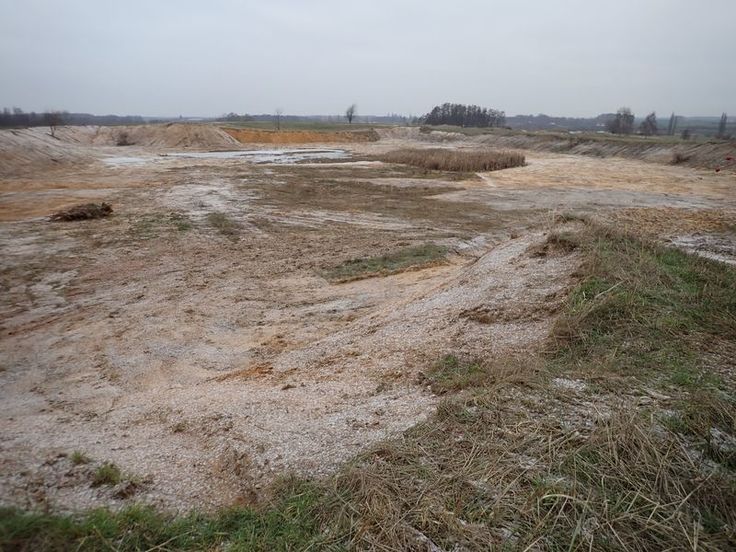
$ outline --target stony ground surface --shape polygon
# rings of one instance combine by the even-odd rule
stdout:
[[[113,146],[114,136],[62,129],[57,137],[0,136],[5,151],[0,190],[1,318],[0,341],[0,496],[2,503],[68,509],[142,501],[178,511],[254,500],[273,476],[289,472],[323,475],[373,442],[397,434],[428,415],[437,400],[423,383],[421,373],[448,350],[478,356],[526,352],[538,347],[574,278],[576,254],[538,250],[557,214],[570,212],[604,218],[705,254],[732,259],[736,216],[736,176],[629,160],[528,153],[526,167],[479,175],[435,173],[375,162],[369,156],[398,147],[434,145],[392,134],[377,142],[345,143],[346,157],[291,164],[246,158],[176,156],[182,152],[266,147],[229,144],[230,136],[176,127],[176,135],[150,128],[134,136],[149,145]],[[326,271],[350,259],[372,257],[427,243],[445,245],[449,252],[444,264],[336,285],[324,278]],[[89,200],[112,203],[112,218],[52,224],[46,217],[61,208]],[[122,469],[120,482],[92,486],[96,469],[110,461]],[[463,142],[445,147],[476,147]]]

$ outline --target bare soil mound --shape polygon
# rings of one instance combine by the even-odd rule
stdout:
[[[249,129],[242,129],[224,128],[223,131],[240,143],[296,144],[309,143],[335,143],[358,142],[370,142],[380,140],[380,135],[373,130],[344,131],[330,132],[302,131],[280,131]]]

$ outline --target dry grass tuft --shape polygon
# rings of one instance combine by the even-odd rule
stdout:
[[[120,468],[112,462],[105,462],[96,469],[93,475],[92,486],[97,487],[103,485],[117,485],[122,479],[122,474]]]
[[[432,170],[467,172],[473,172],[492,171],[521,166],[525,166],[525,158],[522,154],[506,151],[485,150],[477,151],[434,148],[430,149],[404,149],[392,151],[380,156],[380,160],[385,162],[406,164]]]
[[[525,399],[510,388],[495,387],[479,397],[443,401],[433,421],[415,429],[401,441],[375,448],[354,466],[338,475],[334,492],[342,497],[332,511],[342,523],[342,532],[350,537],[348,547],[367,550],[486,550],[504,547],[510,550],[648,550],[677,549],[684,543],[699,542],[704,550],[724,549],[734,543],[732,529],[736,520],[736,496],[732,474],[708,467],[679,435],[665,431],[648,415],[626,408],[592,425],[583,423],[584,412],[555,415],[554,406],[574,399],[560,392],[551,401],[531,392]]]
[[[570,233],[554,232],[550,232],[546,240],[542,243],[530,247],[527,253],[534,257],[544,257],[558,255],[566,255],[576,250],[579,247],[574,237]]]

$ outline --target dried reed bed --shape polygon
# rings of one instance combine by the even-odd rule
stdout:
[[[429,149],[403,149],[392,151],[380,156],[380,160],[385,162],[406,164],[432,170],[467,172],[492,171],[516,167],[525,166],[525,157],[521,154],[509,151],[485,150],[464,150],[431,148]]]

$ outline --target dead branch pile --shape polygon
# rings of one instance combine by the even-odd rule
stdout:
[[[76,205],[55,213],[50,216],[50,221],[71,221],[95,219],[107,217],[112,213],[112,206],[107,203],[104,202],[100,203],[91,203]]]

